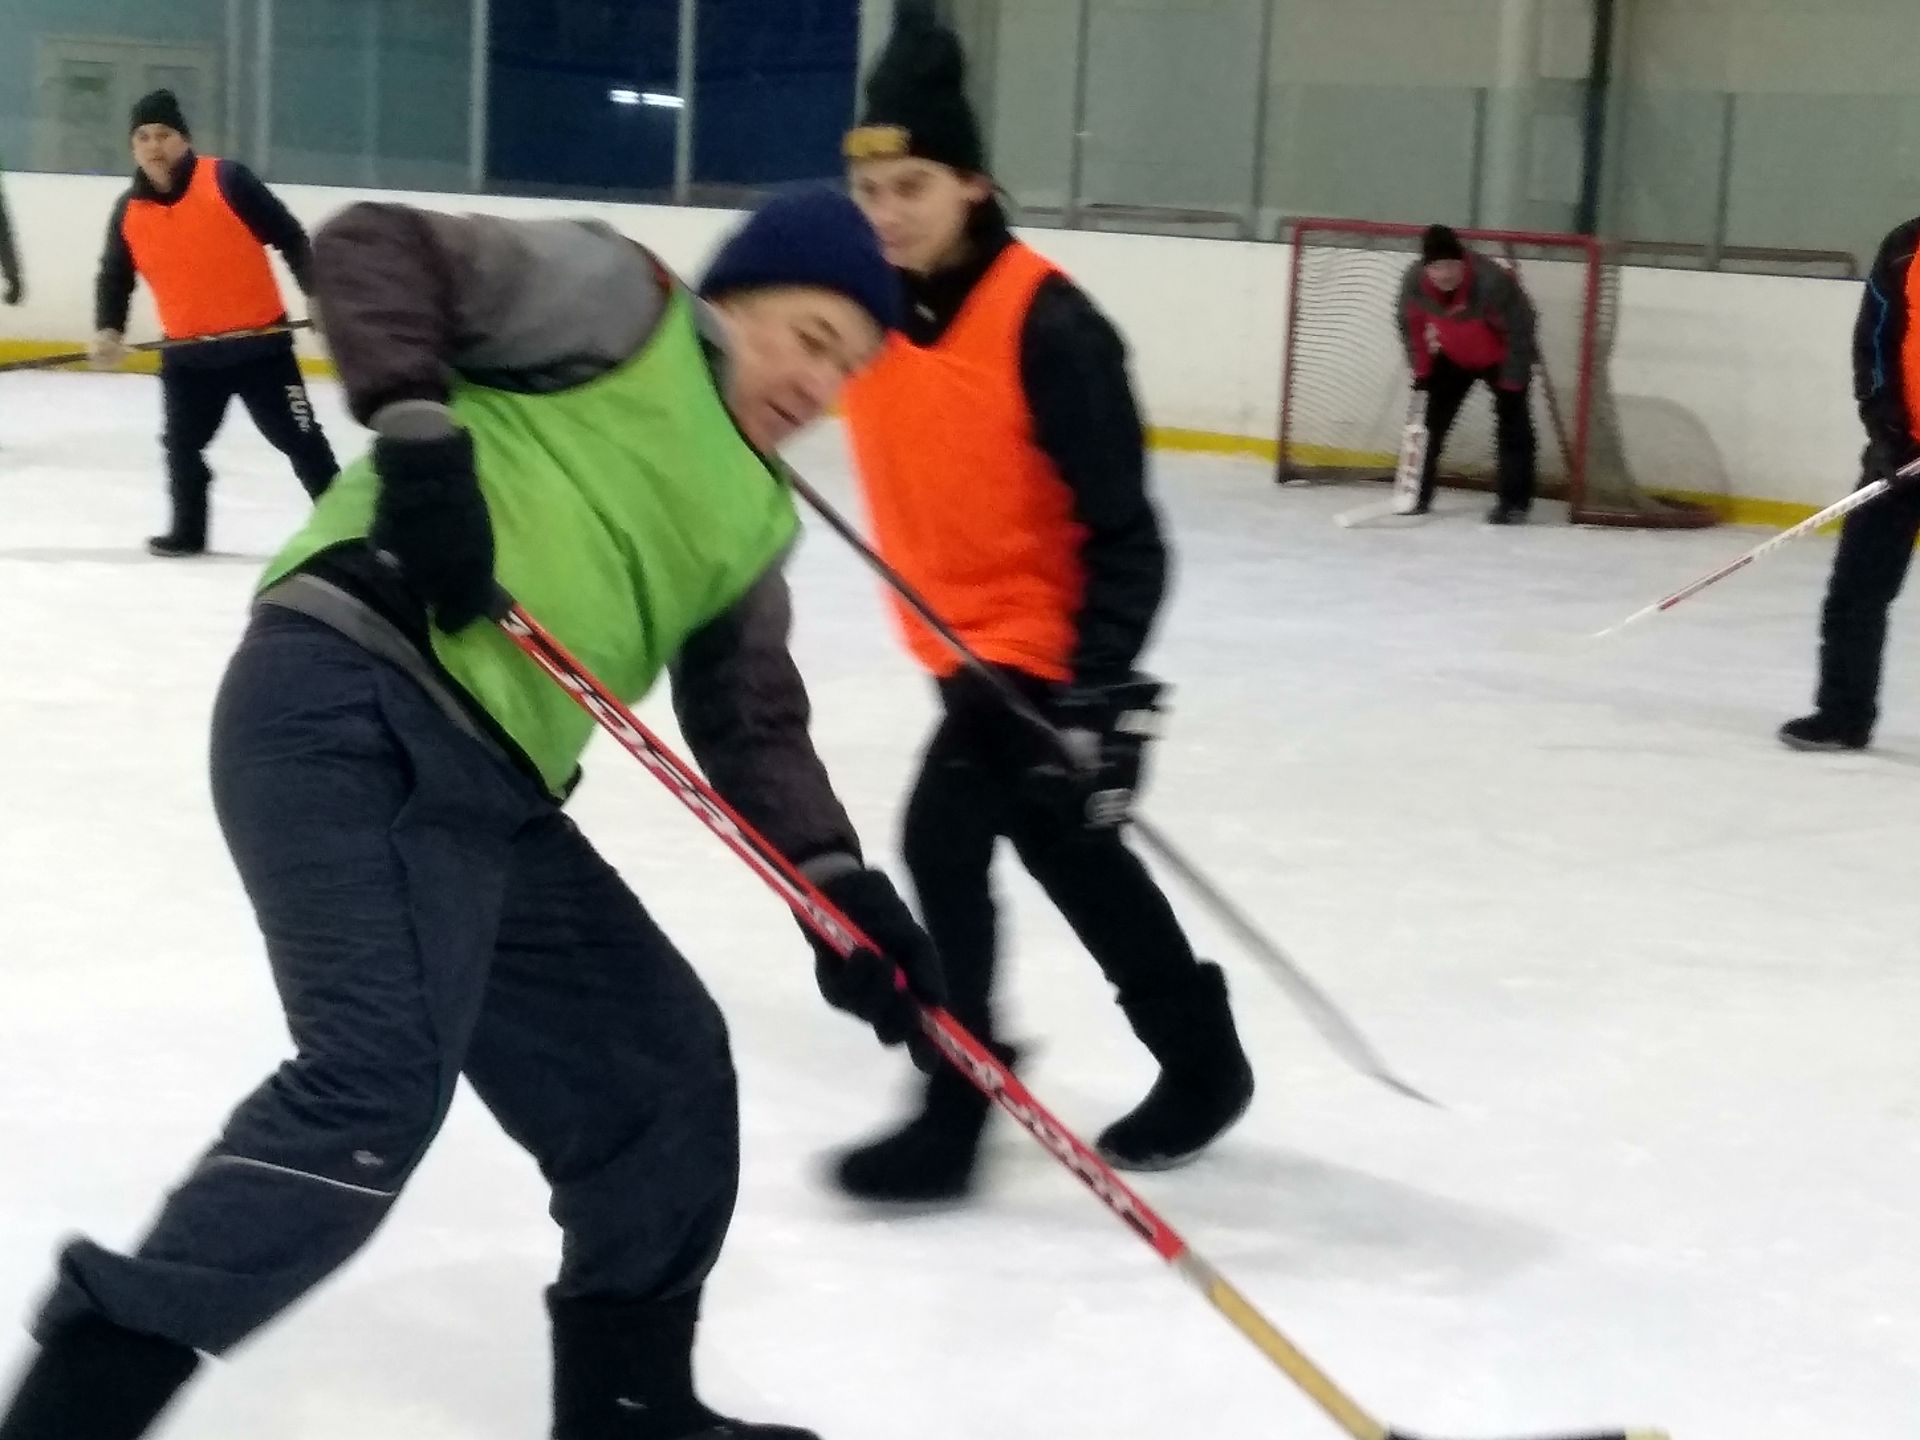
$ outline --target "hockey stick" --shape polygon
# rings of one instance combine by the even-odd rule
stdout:
[[[1424,420],[1425,397],[1418,389],[1411,393],[1390,500],[1375,502],[1340,513],[1334,517],[1336,525],[1348,528],[1390,515],[1411,516],[1417,509],[1431,434]]]
[[[188,347],[291,333],[312,328],[312,320],[301,319],[277,325],[216,333],[202,336],[144,342],[124,347],[129,354],[165,352]],[[55,368],[91,361],[91,353],[82,351],[1,363],[0,373]]]
[[[1123,1223],[1150,1246],[1354,1440],[1413,1440],[1380,1424],[1257,1310],[1253,1303],[1202,1257],[1095,1153],[1031,1094],[1018,1078],[943,1008],[922,1006],[919,1015],[926,1034],[960,1073],[1003,1109],[1086,1186]],[[511,602],[498,623],[520,649],[779,894],[800,921],[844,958],[872,945],[828,899],[663,743],[614,695],[518,604]],[[1656,1432],[1614,1432],[1585,1440],[1665,1440]]]
[[[1594,639],[1608,638],[1640,620],[1666,611],[1794,540],[1802,537],[1878,499],[1893,488],[1893,481],[1920,476],[1920,461],[1916,461],[1896,471],[1892,479],[1883,478],[1859,489],[1813,516],[1772,537],[1731,562],[1594,635]]]
[[[1214,912],[1264,964],[1336,1052],[1351,1066],[1404,1096],[1437,1107],[1437,1102],[1394,1074],[1358,1028],[1282,948],[1263,933],[1241,909],[1203,875],[1157,827],[1137,812],[1131,821],[1143,840]],[[1000,675],[987,665],[896,569],[883,559],[834,507],[790,467],[782,467],[791,487],[939,637],[964,667],[989,686],[1012,712],[1041,732],[1065,757],[1074,753],[1061,733]]]

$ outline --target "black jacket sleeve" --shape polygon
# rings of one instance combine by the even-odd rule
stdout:
[[[854,829],[834,792],[809,732],[810,701],[790,651],[791,599],[784,577],[777,567],[762,577],[739,603],[693,635],[670,667],[674,706],[682,733],[699,764],[723,798],[792,862],[812,870],[859,861],[860,851]]]
[[[1167,557],[1158,516],[1146,489],[1145,436],[1127,371],[1125,346],[1111,323],[1078,288],[1060,275],[1045,281],[1028,314],[1022,337],[1022,380],[1038,443],[1073,493],[1076,517],[1087,533],[1081,552],[1086,582],[1072,667],[1077,684],[1104,684],[1127,678],[1147,641],[1166,587]]]
[[[111,217],[96,285],[95,329],[123,332],[126,326],[136,278],[134,262],[124,234],[124,219],[129,197],[123,197],[116,206]]]
[[[4,197],[4,193],[0,191],[0,276],[9,286],[22,285],[22,277],[16,245]]]
[[[1920,243],[1920,218],[1895,229],[1883,243],[1868,277],[1854,336],[1854,390],[1861,418],[1870,439],[1903,463],[1915,454],[1915,401],[1920,398],[1909,394],[1908,354],[1914,318],[1909,288],[1910,275]]]
[[[235,213],[259,241],[280,251],[303,294],[312,295],[314,288],[313,257],[312,248],[305,230],[279,199],[245,165],[224,158],[218,164],[215,176],[221,192]]]

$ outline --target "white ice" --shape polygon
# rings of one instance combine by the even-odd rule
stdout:
[[[1274,489],[1255,463],[1161,458],[1157,480],[1180,555],[1173,605],[1150,661],[1179,687],[1149,809],[1357,1018],[1386,1055],[1450,1108],[1416,1107],[1342,1069],[1256,964],[1182,895],[1201,946],[1227,964],[1262,1087],[1250,1119],[1202,1164],[1141,1183],[1150,1200],[1370,1410],[1411,1430],[1472,1437],[1655,1423],[1685,1440],[1911,1437],[1920,1429],[1920,1093],[1915,810],[1920,801],[1920,689],[1912,607],[1898,616],[1881,749],[1845,758],[1788,754],[1770,731],[1805,706],[1828,539],[1798,544],[1677,611],[1600,645],[1585,636],[1757,540],[1742,530],[1666,535],[1485,527],[1467,499],[1420,529],[1337,530],[1354,491]],[[124,1244],[285,1042],[256,933],[210,816],[203,765],[209,705],[258,566],[302,513],[293,478],[237,414],[215,449],[217,559],[151,562],[139,543],[163,519],[152,380],[13,376],[0,381],[0,796],[0,1309],[25,1317],[67,1232]],[[730,1015],[744,1089],[745,1183],[735,1233],[712,1287],[700,1363],[710,1400],[737,1413],[813,1424],[830,1440],[1337,1435],[1291,1385],[1018,1130],[1000,1127],[980,1203],[948,1215],[874,1218],[832,1198],[817,1178],[821,1157],[897,1116],[902,1067],[819,1001],[791,919],[629,759],[597,745],[575,810],[702,970]],[[533,1169],[466,1096],[388,1227],[336,1280],[199,1384],[168,1430],[203,1440],[524,1440],[545,1433],[541,1290],[557,1251]],[[888,631],[874,583],[817,526],[797,559],[798,652],[817,701],[817,738],[875,853],[888,859],[931,698]],[[1040,1045],[1034,1088],[1089,1135],[1139,1096],[1151,1074],[1093,969],[1028,882],[1006,865],[1013,1029]],[[851,498],[839,439],[825,433],[796,455],[835,497]],[[325,388],[319,406],[344,453],[363,444]]]

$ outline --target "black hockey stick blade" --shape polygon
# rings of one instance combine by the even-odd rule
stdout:
[[[1322,989],[1281,947],[1264,933],[1230,898],[1201,873],[1164,834],[1143,817],[1136,817],[1135,827],[1145,844],[1213,909],[1217,919],[1228,927],[1282,987],[1327,1043],[1353,1068],[1404,1097],[1442,1110],[1446,1107],[1394,1073],[1368,1039]]]

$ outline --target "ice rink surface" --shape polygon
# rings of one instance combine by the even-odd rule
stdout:
[[[1203,1162],[1140,1189],[1364,1405],[1404,1428],[1462,1438],[1657,1423],[1682,1440],[1891,1440],[1920,1433],[1920,913],[1915,812],[1920,800],[1920,613],[1897,613],[1881,749],[1842,757],[1788,754],[1771,731],[1806,706],[1829,539],[1802,542],[1674,612],[1598,645],[1585,636],[1757,541],[1759,531],[1676,534],[1487,528],[1466,496],[1423,527],[1337,530],[1330,517],[1368,497],[1349,489],[1276,490],[1253,462],[1161,457],[1157,484],[1179,552],[1175,592],[1149,664],[1178,687],[1147,809],[1344,1003],[1390,1059],[1449,1108],[1416,1107],[1342,1069],[1252,960],[1176,889],[1203,950],[1226,963],[1262,1088],[1247,1122]],[[216,447],[215,558],[154,562],[140,545],[163,521],[153,380],[16,376],[0,379],[0,757],[0,1312],[25,1318],[67,1232],[123,1245],[286,1043],[257,938],[205,795],[206,718],[258,568],[301,517],[296,483],[237,410]],[[821,1158],[898,1115],[903,1067],[816,998],[808,952],[781,908],[626,755],[597,743],[573,810],[704,973],[730,1016],[744,1091],[745,1183],[734,1238],[710,1289],[700,1363],[708,1400],[737,1414],[816,1426],[827,1440],[1334,1437],[1306,1400],[1020,1132],[999,1126],[979,1203],[948,1214],[872,1218],[823,1188]],[[385,1231],[339,1278],[197,1385],[165,1433],[200,1440],[525,1440],[545,1433],[546,1344],[539,1294],[558,1253],[536,1173],[466,1094]],[[817,739],[873,852],[892,865],[899,808],[933,709],[861,567],[818,525],[794,562],[799,659],[814,691]],[[1139,1098],[1152,1074],[1095,971],[1008,856],[1010,1029],[1040,1046],[1033,1088],[1087,1136]],[[829,428],[795,449],[799,467],[851,504],[842,444]],[[343,457],[364,445],[325,386],[315,395]],[[664,693],[644,709],[672,735]]]

